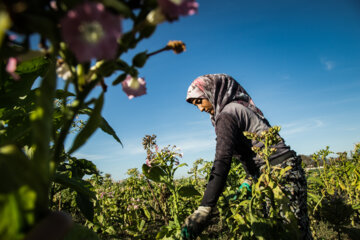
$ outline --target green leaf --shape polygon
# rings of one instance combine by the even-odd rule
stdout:
[[[69,188],[84,196],[94,199],[96,199],[96,195],[95,192],[92,191],[93,187],[90,183],[81,179],[77,178],[70,178],[65,174],[55,174],[54,178],[54,182],[58,183],[64,186],[65,187]]]
[[[137,53],[139,54],[135,55],[132,61],[134,66],[139,67],[139,68],[143,67],[146,62],[148,58],[147,51],[143,51],[145,52]]]
[[[100,240],[96,233],[89,229],[79,224],[74,224],[74,225],[66,235],[63,239],[64,240],[78,240],[82,239],[91,240]]]
[[[31,163],[24,153],[15,145],[7,145],[0,148],[0,193],[9,193],[14,191],[22,186],[22,185],[27,184],[35,185],[36,177],[30,163]]]
[[[162,239],[168,234],[169,230],[166,226],[162,226],[156,236],[156,239]]]
[[[86,124],[76,137],[71,148],[68,153],[70,154],[72,153],[82,146],[95,131],[99,126],[101,122],[101,111],[103,106],[104,98],[104,97],[103,92],[97,100],[94,109]]]
[[[28,77],[30,76],[25,74],[32,74],[32,76],[36,75],[36,77],[40,76],[48,70],[48,67],[50,62],[48,58],[41,56],[30,60],[22,62],[18,65],[17,64],[16,73],[17,73],[22,77],[23,75]]]
[[[131,16],[132,13],[129,7],[120,1],[116,0],[103,0],[103,2],[106,7],[110,7],[114,9],[119,13],[124,16],[127,17]]]
[[[82,213],[89,221],[93,222],[94,214],[94,206],[92,202],[89,197],[78,193],[76,196],[76,199],[77,205]]]
[[[185,163],[183,163],[179,165],[174,168],[175,170],[179,168],[185,166],[189,166]]]
[[[104,216],[102,215],[98,215],[100,216],[97,216],[98,221],[102,224],[104,223]]]
[[[189,185],[185,186],[182,186],[178,191],[179,195],[184,197],[188,197],[199,196],[201,195],[195,188],[193,185]]]
[[[26,185],[24,185],[19,189],[11,193],[7,194],[0,194],[0,239],[22,239],[21,234],[21,228],[26,228],[33,224],[35,216],[34,212],[36,197],[36,192]]]
[[[0,216],[1,214],[0,223],[0,238],[3,239],[15,239],[15,238],[19,232],[21,225],[21,214],[14,194],[8,194],[6,195],[0,195]]]
[[[101,75],[105,77],[111,76],[113,74],[117,67],[117,62],[113,61],[103,61],[100,65],[96,72]]]
[[[164,182],[164,178],[166,175],[166,174],[160,167],[156,166],[150,167],[145,164],[143,164],[142,169],[144,175],[149,179],[156,182]]]
[[[31,112],[29,117],[32,129],[32,144],[35,150],[32,158],[32,162],[36,167],[33,172],[36,176],[35,178],[42,182],[36,190],[37,194],[37,211],[42,212],[48,211],[48,193],[50,181],[50,166],[52,161],[50,151],[50,139],[53,133],[53,119],[52,119],[54,99],[56,86],[55,61],[56,61],[54,57],[50,59],[45,61],[43,58],[37,61],[33,60],[32,59],[33,65],[28,67],[24,65],[24,66],[18,70],[24,72],[28,71],[33,73],[36,69],[40,69],[47,65],[46,73],[41,82],[40,88],[35,91],[36,101],[35,109]]]
[[[66,91],[65,91],[61,89],[57,89],[59,90],[56,90],[56,98],[61,99],[65,97],[72,97],[76,95],[70,92]]]
[[[114,130],[104,118],[101,118],[101,121],[100,126],[101,130],[110,135],[114,137],[113,138],[123,146],[122,142],[121,141]]]
[[[12,79],[5,77],[8,75],[4,75],[2,80],[4,83],[4,88],[2,93],[0,96],[0,107],[6,107],[8,108],[14,105],[19,103],[19,98],[28,95],[34,82],[38,77],[43,75],[48,69],[50,61],[43,57],[38,57],[40,58],[35,58],[29,61],[22,62],[17,66],[16,73],[20,75],[21,81],[15,81]]]
[[[144,213],[146,217],[150,220],[151,218],[150,212],[145,208],[143,208]]]
[[[308,200],[312,200],[316,203],[319,203],[317,202],[321,201],[321,196],[320,196],[316,194],[314,194],[308,191],[307,193],[308,197]]]
[[[128,74],[124,73],[120,75],[113,81],[112,85],[114,86],[120,83],[125,80],[125,78],[128,76],[126,75]]]
[[[138,225],[138,230],[141,231],[142,231],[145,225],[145,221],[142,219],[139,226]]]
[[[90,175],[94,174],[98,174],[98,170],[95,164],[91,161],[84,159],[78,159],[74,157],[71,157],[71,160],[75,161],[71,164],[73,175],[77,177],[81,178],[86,174]]]
[[[1,9],[0,12],[0,45],[1,47],[4,36],[6,32],[11,26],[11,20],[9,14],[8,15],[7,11],[3,11],[6,9]]]
[[[107,230],[104,230],[108,233],[113,235],[116,234],[116,231],[113,226],[111,226],[105,229]]]

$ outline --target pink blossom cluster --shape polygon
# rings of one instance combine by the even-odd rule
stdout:
[[[171,21],[175,20],[179,18],[179,16],[184,16],[193,15],[197,13],[199,4],[194,0],[158,0],[158,4],[161,8],[162,12],[169,21]]]
[[[96,2],[85,2],[68,11],[60,21],[61,32],[62,38],[76,58],[80,63],[89,62],[94,59],[99,60],[105,59],[108,60],[115,59],[118,54],[118,42],[122,35],[122,18],[118,15],[106,9],[102,3]],[[171,21],[178,19],[181,16],[186,16],[196,14],[199,6],[196,0],[158,0],[158,9],[162,18]],[[146,83],[144,79],[129,75],[122,83],[123,90],[130,99],[146,94]],[[16,63],[13,59],[9,59],[7,70],[15,80],[17,77],[15,73]],[[51,8],[57,11],[56,1],[51,1]],[[106,91],[106,86],[103,80],[101,87]]]
[[[138,198],[136,199],[132,198],[130,199],[132,203],[127,207],[127,211],[134,210],[135,210],[139,209],[140,203],[140,199]]]
[[[100,199],[101,199],[105,198],[103,197],[114,198],[114,191],[110,192],[107,192],[104,191],[100,192]]]
[[[147,158],[145,162],[148,167],[151,167],[151,160],[148,159]]]

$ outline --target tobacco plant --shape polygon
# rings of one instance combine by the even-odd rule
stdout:
[[[106,95],[108,77],[113,76],[112,86],[121,86],[129,99],[146,94],[146,81],[139,77],[139,71],[153,55],[170,50],[179,53],[185,50],[185,45],[179,41],[171,41],[159,49],[152,52],[135,50],[138,44],[152,35],[160,22],[177,20],[181,16],[196,14],[198,6],[195,0],[172,1],[142,0],[102,0],[92,1],[72,0],[5,0],[0,3],[0,177],[0,239],[38,239],[40,234],[46,235],[48,239],[59,238],[63,239],[76,238],[97,239],[96,235],[85,228],[76,224],[63,213],[50,212],[51,202],[54,193],[49,193],[55,182],[75,194],[77,206],[88,221],[93,221],[93,206],[96,196],[93,190],[80,174],[73,174],[83,167],[72,160],[73,153],[80,149],[99,127],[121,144],[120,140],[115,131],[101,115]],[[80,114],[86,120],[72,140],[67,141]],[[123,60],[123,53],[134,54],[130,63]],[[125,18],[130,30],[123,33],[123,25]],[[99,94],[94,90],[98,85],[100,89]],[[47,224],[52,225],[54,229],[49,228]],[[60,77],[65,81],[57,81]]]
[[[282,178],[285,173],[290,170],[290,166],[284,169],[275,166],[271,166],[268,157],[276,151],[272,146],[279,142],[280,138],[278,134],[280,127],[273,127],[258,134],[246,132],[244,133],[247,138],[263,143],[264,148],[252,148],[266,163],[258,179],[253,179],[254,184],[252,184],[251,195],[245,187],[238,190],[236,199],[230,194],[229,202],[222,211],[228,227],[231,239],[287,239],[298,236],[297,223],[294,215],[289,208],[289,197],[281,190]],[[245,178],[245,172],[238,182],[238,187]]]
[[[318,225],[320,221],[324,221],[330,224],[330,225],[338,235],[338,239],[340,239],[342,229],[350,223],[354,227],[359,221],[360,206],[359,202],[360,198],[360,172],[359,151],[360,145],[356,144],[354,150],[349,158],[346,152],[338,153],[336,157],[332,157],[329,155],[333,154],[328,147],[315,153],[312,157],[317,165],[317,169],[312,171],[308,178],[309,186],[308,194],[309,215],[314,226]],[[315,229],[314,230],[314,235],[317,236]]]
[[[171,148],[169,146],[159,150],[156,144],[156,136],[145,136],[143,143],[144,147],[147,151],[147,161],[142,167],[143,173],[148,179],[156,183],[160,183],[164,188],[164,192],[169,191],[169,195],[163,196],[163,200],[169,204],[170,216],[169,220],[160,230],[155,239],[179,239],[181,235],[181,225],[188,213],[187,204],[183,204],[185,199],[193,198],[201,194],[196,190],[194,185],[188,184],[182,186],[175,180],[174,175],[177,169],[183,166],[188,166],[184,163],[180,164],[179,159],[182,155],[177,151],[175,145]]]

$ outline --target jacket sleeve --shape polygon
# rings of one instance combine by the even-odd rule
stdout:
[[[213,166],[211,170],[209,181],[206,188],[202,201],[200,205],[203,206],[215,206],[221,193],[223,191],[230,168],[233,154],[238,139],[238,135],[240,130],[235,119],[232,115],[224,113],[219,116],[216,122],[215,129],[217,138],[216,143],[216,151],[215,158]]]

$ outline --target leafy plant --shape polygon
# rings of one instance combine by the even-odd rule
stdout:
[[[171,41],[159,50],[135,52],[132,60],[128,63],[121,59],[123,54],[136,48],[139,43],[152,35],[161,21],[172,21],[195,12],[197,8],[196,2],[179,12],[179,6],[172,3],[162,5],[154,0],[137,1],[117,0],[90,1],[76,0],[7,1],[0,2],[0,174],[3,181],[0,187],[0,211],[3,215],[0,221],[0,239],[20,239],[27,235],[36,238],[36,225],[48,217],[53,196],[67,188],[70,194],[76,194],[76,205],[88,221],[93,221],[96,196],[92,187],[83,177],[88,174],[97,174],[92,163],[84,159],[76,159],[71,155],[80,149],[98,128],[112,136],[117,142],[121,142],[115,131],[101,115],[105,99],[107,86],[104,80],[110,76],[116,77],[111,85],[121,84],[129,98],[135,97],[145,94],[145,81],[138,77],[140,68],[154,55],[169,50],[179,53],[185,50],[185,45],[179,41]],[[86,228],[76,226],[69,232],[69,236],[76,236],[77,231],[86,235]],[[126,18],[131,26],[129,32],[122,32],[122,20]],[[76,134],[69,148],[65,148],[65,142],[71,132]],[[100,85],[102,92],[96,96],[94,92],[95,87]],[[63,78],[65,82],[58,82],[58,78]],[[82,120],[77,120],[80,115]]]

